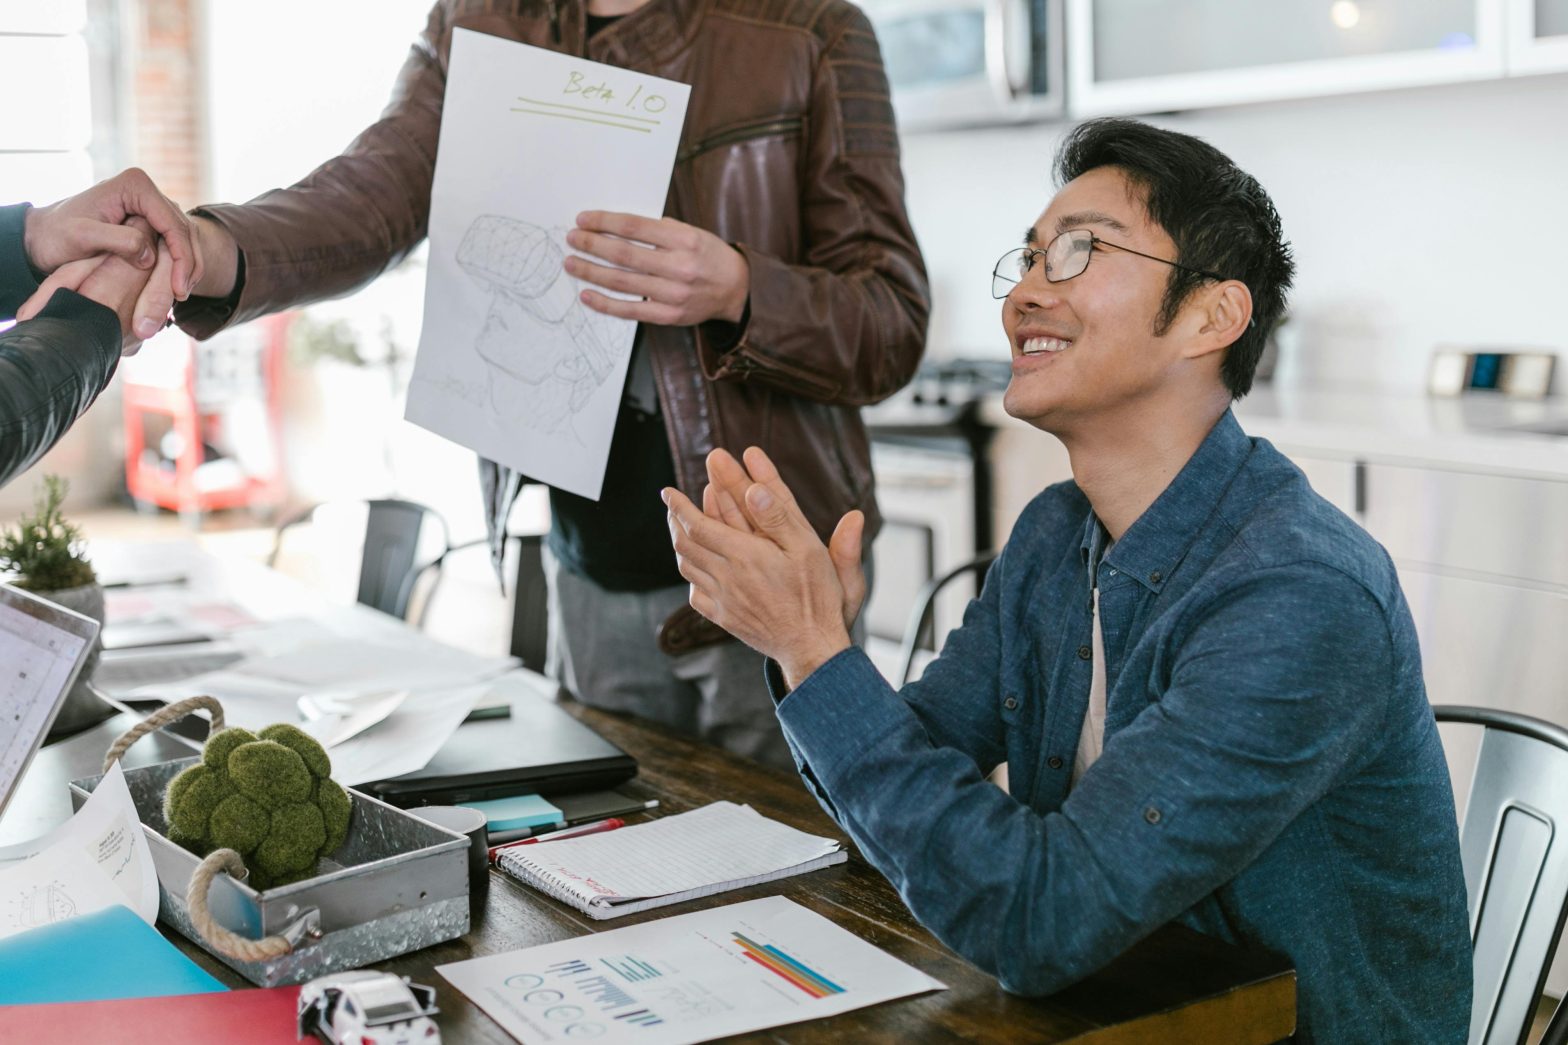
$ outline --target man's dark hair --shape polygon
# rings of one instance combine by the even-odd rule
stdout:
[[[1057,151],[1055,173],[1060,186],[1094,169],[1109,166],[1119,168],[1142,194],[1147,215],[1171,237],[1178,252],[1174,260],[1189,268],[1218,273],[1245,283],[1252,295],[1254,323],[1225,352],[1220,374],[1234,400],[1247,394],[1266,341],[1280,319],[1294,270],[1290,247],[1284,240],[1279,215],[1262,186],[1217,149],[1198,138],[1127,119],[1098,119],[1081,124],[1070,132]],[[1154,333],[1163,336],[1192,292],[1209,279],[1200,273],[1173,267]]]

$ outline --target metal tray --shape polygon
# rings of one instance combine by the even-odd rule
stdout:
[[[353,811],[344,843],[320,863],[317,876],[259,892],[221,873],[214,880],[209,893],[210,912],[221,925],[249,940],[279,933],[296,943],[292,952],[268,961],[242,961],[219,953],[201,938],[191,921],[186,902],[187,886],[201,858],[166,839],[162,797],[169,780],[200,759],[190,758],[125,771],[125,778],[152,851],[160,886],[160,919],[255,984],[266,987],[300,983],[327,973],[359,967],[461,936],[470,926],[467,839],[349,788]],[[73,807],[79,809],[102,775],[70,782]]]

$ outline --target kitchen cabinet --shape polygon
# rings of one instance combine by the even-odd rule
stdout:
[[[1358,516],[1357,487],[1359,463],[1351,456],[1307,451],[1289,445],[1276,445],[1276,449],[1283,453],[1302,470],[1314,491],[1353,519]]]
[[[1506,51],[1506,67],[1509,74],[1524,74],[1568,71],[1568,0],[1508,0]]]
[[[1191,0],[1177,5],[1158,0],[1068,0],[1069,105],[1074,116],[1141,113],[1483,79],[1503,75],[1508,0],[1277,0],[1263,5],[1251,0]],[[1547,29],[1555,28],[1562,0],[1525,0],[1546,10],[1540,22]]]
[[[1362,522],[1398,561],[1489,575],[1502,580],[1548,585],[1568,591],[1568,539],[1564,539],[1564,520],[1568,520],[1568,482],[1437,468],[1384,464],[1374,460],[1368,463]]]

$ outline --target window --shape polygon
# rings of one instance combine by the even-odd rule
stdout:
[[[0,7],[0,69],[4,69],[14,97],[7,109],[4,146],[0,150],[0,204],[28,201],[43,204],[79,191],[94,181],[94,153],[103,143],[94,141],[94,99],[112,99],[113,91],[95,90],[95,80],[105,88],[112,65],[112,36],[99,42],[117,23],[113,0],[51,0],[47,3],[9,4]],[[89,2],[97,16],[101,7],[106,17],[88,25]],[[105,75],[94,76],[95,63]]]

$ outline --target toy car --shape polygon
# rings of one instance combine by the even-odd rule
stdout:
[[[440,1032],[431,1017],[437,1013],[434,989],[409,982],[408,978],[389,973],[362,970],[326,975],[302,985],[298,1001],[297,1037],[303,1038],[312,1033],[330,1045],[440,1045]]]

